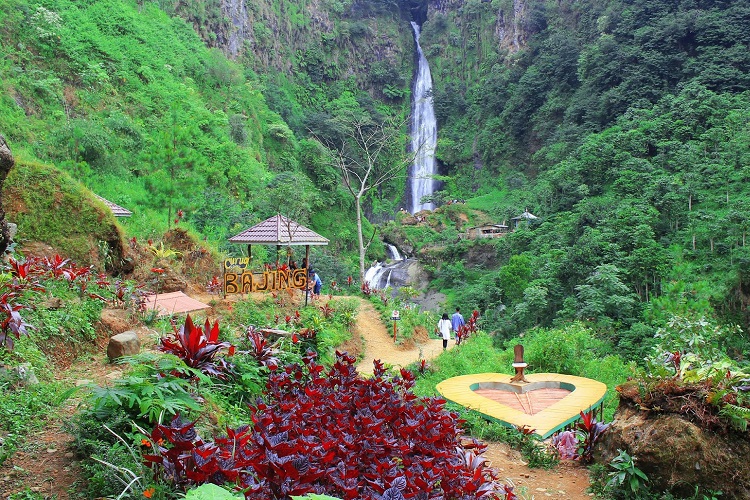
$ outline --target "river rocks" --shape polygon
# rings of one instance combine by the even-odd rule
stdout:
[[[140,351],[140,343],[137,334],[133,331],[127,331],[111,337],[107,350],[107,355],[111,362],[123,356],[129,356],[138,354]]]
[[[747,458],[750,454],[750,440],[747,432],[741,432],[726,428],[723,432],[705,429],[688,419],[692,416],[661,411],[657,408],[644,410],[626,400],[622,400],[610,427],[597,445],[597,461],[607,464],[618,454],[618,449],[624,450],[636,458],[636,466],[647,474],[651,491],[668,491],[681,497],[694,495],[697,486],[703,492],[722,490],[725,498],[750,498],[750,470],[747,466]]]

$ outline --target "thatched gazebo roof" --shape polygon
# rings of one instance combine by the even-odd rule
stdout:
[[[329,240],[326,238],[280,214],[278,214],[261,222],[228,239],[230,243],[245,244],[290,245],[317,245],[321,246],[328,245]]]

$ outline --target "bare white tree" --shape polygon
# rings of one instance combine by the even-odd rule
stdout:
[[[322,138],[312,132],[313,137],[330,151],[329,162],[341,172],[342,182],[355,201],[358,244],[359,252],[360,281],[364,282],[365,268],[365,254],[375,236],[374,231],[366,243],[363,233],[362,201],[368,192],[395,178],[406,175],[407,170],[414,160],[419,151],[406,151],[403,138],[403,128],[407,122],[388,119],[376,122],[368,116],[356,115],[336,117],[339,130],[343,131],[341,141],[336,141]]]

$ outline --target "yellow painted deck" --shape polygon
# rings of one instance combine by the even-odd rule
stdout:
[[[587,412],[597,407],[602,401],[607,389],[605,384],[591,379],[569,375],[550,373],[525,374],[528,383],[547,382],[560,382],[560,387],[572,390],[568,396],[533,415],[528,414],[482,396],[473,391],[482,384],[509,384],[512,375],[496,373],[483,373],[453,377],[437,384],[437,390],[446,399],[479,412],[492,419],[509,426],[526,426],[537,431],[534,432],[544,438],[580,418],[580,411]]]

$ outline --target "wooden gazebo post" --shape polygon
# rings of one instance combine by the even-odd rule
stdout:
[[[310,267],[309,258],[309,252],[310,246],[306,245],[305,262],[307,263],[307,267],[305,270],[306,276],[309,280],[309,271]],[[305,306],[309,305],[308,304],[309,287],[309,283],[308,283],[305,289]]]

